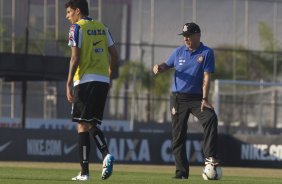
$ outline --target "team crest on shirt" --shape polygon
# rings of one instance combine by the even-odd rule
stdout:
[[[176,114],[176,110],[174,106],[171,110],[172,115],[175,115]]]
[[[198,55],[197,61],[198,63],[202,63],[204,59],[204,56],[200,55],[199,57]]]

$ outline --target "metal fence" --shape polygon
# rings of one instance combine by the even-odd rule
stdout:
[[[182,44],[182,38],[177,36],[185,22],[196,21],[202,29],[202,41],[207,45],[215,49],[216,59],[216,68],[215,79],[246,80],[276,82],[281,81],[282,59],[281,55],[282,27],[282,1],[276,0],[263,1],[259,0],[173,0],[89,0],[91,16],[106,23],[110,29],[117,44],[120,56],[120,73],[126,64],[135,61],[145,66],[149,75],[152,65],[164,61],[176,46]],[[0,52],[24,53],[25,47],[27,30],[29,34],[28,53],[46,55],[69,56],[70,51],[67,47],[67,35],[69,23],[65,19],[64,1],[54,0],[0,0]],[[146,85],[139,82],[138,76],[133,83],[131,77],[127,79],[118,94],[111,90],[105,113],[105,119],[120,119],[138,122],[170,122],[169,96],[167,92],[160,96],[155,95],[153,79],[150,88],[134,87],[136,81],[142,86]],[[65,98],[65,82],[28,82],[28,98],[27,117],[46,118],[69,118],[70,107]],[[1,103],[0,112],[0,117],[19,117],[21,112],[21,84],[16,82],[12,83],[1,81],[0,86]],[[219,105],[225,107],[229,102],[229,97]],[[192,123],[198,121],[192,117],[188,120]],[[223,122],[233,122],[234,119],[227,120]],[[242,112],[244,117],[249,113]],[[114,85],[119,80],[115,79]],[[241,100],[236,103],[243,103]],[[255,99],[253,103],[258,103]],[[259,115],[259,111],[255,112]]]
[[[216,80],[215,83],[213,96],[214,102],[214,106],[219,118],[220,124],[230,129],[237,129],[237,131],[243,132],[252,129],[254,133],[274,133],[272,132],[280,133],[282,126],[281,116],[282,100],[281,92],[282,88],[282,83],[278,83],[266,82],[262,80],[257,82],[253,81],[244,81],[222,80]]]
[[[260,82],[248,81],[216,80],[212,85],[211,94],[210,99],[218,115],[220,131],[226,133],[259,133],[278,134],[282,127],[281,114],[282,103],[281,90],[282,83],[273,83],[261,81]],[[147,93],[143,93],[137,96],[133,95],[132,89],[124,93],[117,95],[111,89],[105,110],[104,119],[109,120],[124,120],[133,123],[149,123],[148,126],[152,123],[168,123],[171,121],[169,103],[169,95],[161,97],[154,96]],[[66,86],[64,82],[57,83],[55,82],[28,82],[27,101],[27,118],[44,119],[70,119],[71,105],[67,102],[65,94],[62,89]],[[21,83],[13,82],[5,82],[1,81],[0,98],[1,105],[0,108],[0,118],[20,118],[21,114]],[[197,119],[191,115],[189,121],[190,127],[190,131],[196,132],[201,131],[201,129]]]

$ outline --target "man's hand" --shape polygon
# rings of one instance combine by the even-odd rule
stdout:
[[[160,63],[162,64],[157,65],[159,64],[154,65],[153,69],[153,73],[156,75],[157,75],[162,72],[163,72],[168,69],[168,66],[164,63]]]
[[[157,65],[154,65],[153,70],[153,72],[156,76],[159,72],[159,65],[155,64]]]
[[[201,112],[203,112],[204,107],[212,109],[214,109],[214,107],[210,104],[209,104],[208,100],[203,99],[201,103]]]
[[[68,81],[66,87],[66,93],[67,99],[71,104],[73,101],[73,95],[72,86],[72,82],[69,83]]]

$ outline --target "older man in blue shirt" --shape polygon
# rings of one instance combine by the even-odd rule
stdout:
[[[217,116],[212,106],[208,100],[211,76],[215,69],[214,53],[212,49],[206,46],[200,41],[201,33],[200,27],[192,22],[184,24],[182,32],[178,35],[183,35],[185,45],[176,48],[166,62],[153,66],[153,73],[156,75],[174,67],[175,71],[172,83],[171,107],[172,123],[172,148],[175,158],[176,172],[174,178],[179,179],[188,179],[189,175],[189,163],[186,154],[186,142],[188,125],[187,124],[190,113],[197,117],[202,125],[204,130],[203,145],[203,150],[205,158],[205,164],[211,163],[215,165],[219,165],[217,158],[217,129],[218,123]]]

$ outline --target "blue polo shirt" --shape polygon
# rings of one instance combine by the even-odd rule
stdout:
[[[213,73],[215,69],[214,53],[212,49],[203,45],[203,43],[201,43],[199,48],[193,52],[189,51],[185,45],[180,47],[176,48],[166,62],[167,66],[171,68],[175,68],[175,71],[172,83],[172,92],[177,92],[191,94],[203,94],[203,84],[204,72]]]

